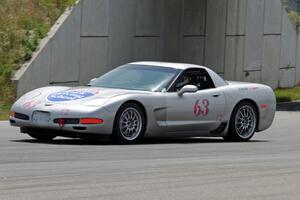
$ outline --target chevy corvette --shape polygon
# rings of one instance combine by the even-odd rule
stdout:
[[[139,142],[143,137],[222,137],[227,140],[234,141],[247,141],[251,139],[255,132],[260,132],[271,126],[274,118],[276,107],[276,100],[272,89],[268,86],[262,84],[226,81],[209,68],[191,64],[155,62],[136,62],[123,65],[93,80],[86,86],[76,87],[52,86],[36,89],[24,95],[13,104],[10,117],[10,125],[20,127],[21,132],[39,140],[51,140],[58,136],[78,138],[87,138],[91,136],[108,136],[113,140],[123,144],[130,144]]]

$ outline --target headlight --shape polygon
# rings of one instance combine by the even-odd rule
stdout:
[[[87,106],[99,107],[102,106],[108,102],[109,102],[109,99],[105,98],[98,98],[96,99],[95,99],[82,103],[82,105]]]

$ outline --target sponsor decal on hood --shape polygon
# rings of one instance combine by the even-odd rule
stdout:
[[[59,102],[72,101],[79,100],[85,98],[91,97],[96,95],[99,94],[99,90],[92,89],[88,89],[84,88],[86,89],[76,89],[59,92],[54,93],[49,95],[47,98],[49,101],[54,102]]]

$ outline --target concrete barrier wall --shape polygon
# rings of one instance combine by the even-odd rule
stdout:
[[[52,29],[47,38],[43,40],[39,50],[30,62],[24,65],[16,74],[14,78],[17,86],[17,97],[32,89],[47,85],[80,85],[88,83],[90,79],[97,77],[115,67],[132,61],[151,60],[194,63],[208,66],[227,79],[234,80],[260,82],[267,84],[273,87],[290,87],[300,83],[300,51],[296,51],[300,45],[295,28],[290,21],[282,5],[280,0],[125,0],[81,0],[73,9],[66,12]]]

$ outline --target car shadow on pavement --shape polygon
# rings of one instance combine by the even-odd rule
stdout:
[[[202,138],[198,137],[196,138],[157,138],[145,139],[143,140],[139,143],[133,145],[143,145],[164,144],[186,144],[205,143],[233,143],[238,144],[244,142],[234,142],[226,141],[221,138]],[[91,140],[62,138],[58,138],[51,141],[41,141],[33,139],[11,140],[11,142],[28,143],[44,144],[55,145],[121,145],[112,142],[107,139],[95,140]],[[270,142],[267,140],[250,140],[250,141],[246,143],[268,142]]]

